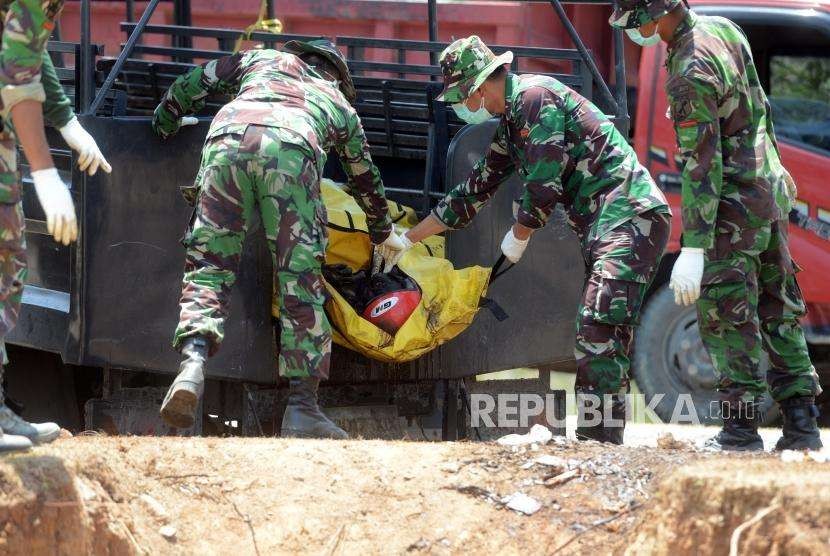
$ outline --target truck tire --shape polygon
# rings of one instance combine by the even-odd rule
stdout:
[[[673,293],[666,284],[659,287],[649,299],[641,317],[641,323],[635,334],[632,367],[633,375],[648,404],[656,394],[664,394],[663,399],[655,406],[655,413],[665,422],[669,422],[678,407],[681,414],[688,416],[688,408],[677,404],[680,394],[689,394],[701,424],[720,425],[719,404],[715,390],[715,372],[710,358],[703,345],[698,329],[695,307],[682,307],[675,304]],[[761,403],[761,423],[767,425],[773,423],[779,415],[777,407],[766,394]],[[765,372],[767,364],[765,360],[762,364]]]

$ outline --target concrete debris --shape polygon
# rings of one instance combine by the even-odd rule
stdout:
[[[544,485],[548,487],[552,487],[560,485],[565,483],[571,480],[579,475],[579,470],[575,469],[571,469],[545,480]]]
[[[536,458],[534,461],[537,464],[558,469],[560,472],[568,469],[568,462],[564,459],[560,457],[549,454],[545,454]]]
[[[526,515],[532,515],[541,509],[542,505],[539,501],[521,492],[515,492],[504,500],[503,501],[508,508]]]
[[[153,515],[158,519],[164,521],[168,520],[168,513],[162,504],[157,500],[148,494],[145,493],[140,496],[140,500],[144,503]]]
[[[807,454],[809,458],[816,462],[821,463],[825,463],[830,462],[830,449],[825,448],[820,451],[811,451]]]
[[[531,427],[529,432],[523,435],[515,434],[508,434],[498,439],[497,443],[504,446],[531,446],[535,444],[539,444],[543,445],[550,441],[553,437],[552,432],[546,427],[540,424],[536,424]]]
[[[458,473],[460,469],[459,463],[453,462],[449,462],[441,465],[441,470],[448,473]]]
[[[805,457],[803,452],[791,450],[785,450],[781,452],[781,460],[786,463],[792,463],[803,462]]]
[[[168,540],[172,540],[176,538],[177,532],[176,528],[172,526],[166,525],[161,527],[158,532],[161,536]]]

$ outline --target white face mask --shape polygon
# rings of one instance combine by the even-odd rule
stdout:
[[[480,107],[475,111],[469,110],[464,103],[457,103],[452,105],[453,109],[458,117],[468,124],[477,124],[482,123],[494,117],[484,106],[484,100],[482,96]]]
[[[662,40],[655,28],[655,32],[650,37],[644,37],[637,28],[625,30],[630,39],[637,44],[644,47],[652,46],[657,44]]]

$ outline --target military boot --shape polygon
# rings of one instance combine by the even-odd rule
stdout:
[[[723,426],[719,433],[705,442],[705,447],[723,451],[760,451],[764,449],[763,441],[758,432],[757,416],[758,404],[753,402],[738,402],[728,401],[724,402],[722,414]]]
[[[619,445],[623,445],[624,432],[626,416],[626,396],[623,394],[613,394],[611,398],[610,404],[606,404],[603,398],[602,417],[598,423],[589,425],[580,418],[585,414],[581,408],[578,412],[578,416],[579,420],[576,431],[576,436],[578,440],[592,440]],[[606,406],[610,406],[610,412],[611,422],[605,419],[606,415]],[[584,404],[584,400],[578,403]],[[582,409],[587,406],[582,405]]]
[[[24,451],[32,448],[33,444],[27,437],[18,435],[6,434],[0,428],[0,453],[3,453],[17,451]]]
[[[18,415],[22,415],[24,410],[24,405],[20,402],[11,397],[8,393],[8,389],[7,384],[5,376],[2,381],[2,390],[5,397],[5,405],[15,413]]]
[[[305,378],[289,378],[289,393],[287,405],[283,417],[281,431],[281,437],[314,438],[347,439],[349,435],[325,416],[318,406],[317,393],[320,380],[316,378],[309,377]]]
[[[819,450],[823,447],[816,419],[820,413],[814,403],[814,396],[801,396],[784,400],[780,402],[784,422],[783,427],[783,435],[776,444],[775,449],[779,451],[784,450]]]
[[[21,418],[7,406],[3,400],[5,399],[3,388],[0,386],[0,429],[4,434],[3,438],[0,442],[11,442],[15,447],[21,443],[14,437],[25,437],[32,444],[48,443],[56,439],[60,433],[60,427],[56,424],[51,422],[43,423],[30,423]],[[3,371],[0,367],[0,377],[2,377]],[[22,449],[16,447],[10,449]]]
[[[208,354],[208,340],[201,336],[195,336],[185,341],[181,351],[185,358],[181,363],[179,373],[170,387],[161,406],[160,413],[163,420],[169,425],[176,428],[189,428],[193,426],[195,419],[195,413],[204,389],[204,367]]]

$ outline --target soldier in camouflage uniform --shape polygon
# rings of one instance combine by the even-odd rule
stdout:
[[[717,386],[723,400],[723,429],[709,444],[726,450],[751,450],[764,449],[756,424],[756,404],[766,387],[760,372],[762,345],[771,360],[766,380],[773,398],[781,405],[784,416],[784,432],[775,449],[821,448],[814,397],[821,391],[798,319],[805,314],[805,305],[795,276],[797,269],[788,249],[787,220],[796,192],[792,178],[782,164],[773,128],[769,103],[760,84],[747,39],[739,27],[725,18],[697,16],[678,0],[620,0],[610,24],[627,29],[632,39],[644,45],[662,40],[668,44],[666,87],[680,151],[686,162],[682,174],[682,251],[674,266],[670,285],[679,304],[690,305],[696,301],[701,336],[720,378]]]
[[[53,423],[27,423],[6,406],[3,391],[3,365],[9,364],[4,340],[17,321],[26,273],[25,238],[25,222],[22,206],[15,137],[19,139],[32,169],[31,173],[38,198],[47,217],[47,229],[56,239],[66,245],[77,236],[77,226],[70,194],[54,167],[43,129],[43,104],[46,100],[47,121],[59,128],[74,149],[82,133],[85,148],[92,139],[73,118],[70,108],[45,51],[46,43],[62,6],[61,0],[17,0],[3,2],[0,8],[2,47],[0,54],[0,119],[0,239],[0,372],[0,451],[29,448],[34,443],[50,442],[59,435],[59,427]],[[90,168],[87,158],[83,157],[86,167]],[[102,163],[96,158],[95,169]]]
[[[593,104],[555,79],[537,75],[513,75],[505,67],[513,58],[509,52],[496,57],[476,35],[455,41],[440,56],[445,86],[440,98],[452,104],[459,116],[469,123],[478,123],[498,114],[500,122],[488,151],[466,180],[451,190],[426,219],[402,237],[407,244],[444,230],[463,228],[484,207],[500,185],[516,170],[526,186],[517,211],[517,220],[502,242],[502,251],[511,262],[519,261],[533,231],[543,227],[558,203],[562,204],[579,239],[587,271],[587,279],[576,323],[577,394],[583,404],[598,401],[610,407],[612,419],[591,424],[584,419],[577,431],[579,437],[622,443],[632,335],[646,290],[655,273],[669,237],[671,215],[666,200],[615,125]]]
[[[328,40],[305,43],[290,41],[282,51],[253,50],[211,61],[176,79],[155,111],[152,127],[164,138],[178,131],[181,118],[202,108],[208,94],[222,92],[237,96],[215,116],[206,140],[197,182],[198,196],[196,210],[184,241],[187,251],[181,301],[181,317],[174,336],[174,347],[186,355],[181,371],[169,391],[160,411],[164,419],[175,427],[190,427],[203,389],[205,358],[218,350],[245,235],[253,210],[259,210],[273,258],[278,287],[281,332],[279,360],[279,374],[290,379],[289,403],[282,421],[282,435],[344,438],[347,434],[327,419],[316,406],[318,381],[328,377],[331,345],[331,329],[323,308],[325,292],[321,270],[327,244],[325,208],[320,195],[320,180],[328,151],[334,147],[350,180],[350,190],[367,215],[372,243],[394,248],[400,241],[392,229],[379,171],[372,162],[360,120],[351,104],[356,96],[344,58]]]

